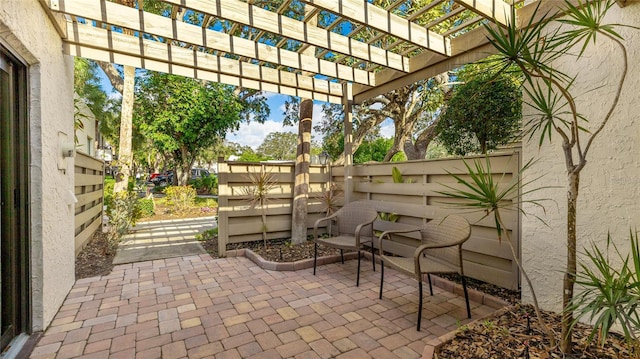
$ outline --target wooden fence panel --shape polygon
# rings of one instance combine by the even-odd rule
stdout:
[[[76,197],[74,225],[75,229],[75,250],[76,256],[100,226],[102,220],[104,171],[104,162],[77,151],[74,161],[75,170],[74,187],[74,192]]]
[[[341,191],[351,191],[353,200],[370,200],[379,212],[392,213],[399,215],[398,223],[421,225],[432,219],[452,213],[462,214],[472,225],[472,235],[464,248],[465,275],[511,289],[517,289],[519,285],[519,273],[506,239],[499,241],[496,234],[495,223],[492,218],[484,217],[484,213],[464,211],[451,205],[454,201],[443,196],[437,192],[449,190],[446,186],[462,188],[448,173],[464,176],[466,169],[461,159],[440,159],[397,163],[382,163],[355,165],[352,171],[352,188],[344,188],[344,167],[331,168],[331,179]],[[293,177],[293,164],[243,163],[228,162],[219,164],[219,252],[224,254],[226,243],[262,240],[260,209],[249,209],[247,197],[243,193],[243,189],[250,185],[247,175],[252,172],[259,172],[261,168],[277,175],[278,186],[268,194],[271,200],[266,209],[268,238],[286,238],[290,236]],[[320,198],[329,185],[328,168],[320,166],[311,166],[308,228],[312,228],[314,221],[324,215],[324,208]],[[520,168],[520,154],[518,148],[490,155],[491,166],[495,181],[506,184],[511,181]],[[519,254],[520,226],[520,215],[518,211],[508,211],[501,214],[514,241],[515,252]],[[392,167],[398,167],[406,183],[392,183]],[[340,207],[344,201],[344,192],[338,199]],[[485,157],[477,157],[483,161]]]

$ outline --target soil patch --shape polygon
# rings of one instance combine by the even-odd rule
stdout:
[[[531,358],[548,359],[552,358],[599,359],[630,358],[622,337],[615,334],[610,334],[602,348],[595,343],[588,343],[587,339],[591,331],[591,327],[583,324],[576,325],[574,332],[574,356],[565,356],[558,350],[549,350],[549,341],[537,324],[532,306],[516,304],[508,309],[504,314],[473,323],[467,326],[462,326],[451,341],[440,347],[437,353],[439,359]],[[560,339],[561,325],[561,316],[555,313],[543,312],[543,317],[550,327],[556,334],[556,341]]]
[[[115,255],[115,251],[110,251],[107,241],[107,234],[98,230],[87,244],[78,255],[75,261],[75,274],[76,280],[90,277],[108,275],[112,270],[114,266],[112,262]]]

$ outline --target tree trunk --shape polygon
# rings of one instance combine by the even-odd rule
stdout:
[[[307,235],[307,222],[308,212],[307,212],[309,185],[309,174],[311,139],[313,104],[313,100],[309,99],[302,99],[300,106],[298,141],[296,162],[295,165],[294,196],[292,210],[292,243],[296,244],[305,243]]]
[[[307,238],[307,229],[309,186],[309,174],[312,124],[313,104],[313,99],[301,99],[300,107],[298,137],[298,142],[296,154],[294,176],[294,195],[292,207],[292,219],[291,240],[293,244],[300,244],[305,242]],[[300,52],[307,55],[315,56],[315,46],[310,46]],[[305,13],[305,17],[315,9],[312,5],[306,4],[304,9]],[[307,22],[308,26],[313,26],[317,25],[317,16],[313,16]]]
[[[120,136],[118,154],[119,174],[116,179],[114,187],[114,193],[127,190],[128,183],[131,170],[132,160],[132,123],[134,94],[135,68],[130,66],[124,66],[124,80],[121,115],[120,132]]]
[[[572,300],[576,273],[576,241],[577,237],[576,230],[577,202],[579,191],[579,184],[580,176],[579,172],[571,172],[568,177],[569,183],[569,188],[567,197],[567,268],[563,282],[563,308],[568,308]],[[563,353],[568,354],[572,353],[572,335],[571,324],[573,320],[573,311],[565,310],[562,316],[562,335],[560,348]]]

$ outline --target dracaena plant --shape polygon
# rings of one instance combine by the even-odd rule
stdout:
[[[630,252],[623,255],[608,234],[606,244],[606,250],[602,251],[593,242],[590,249],[585,249],[584,260],[579,262],[581,271],[576,278],[576,284],[583,289],[573,300],[568,309],[576,313],[572,326],[576,324],[580,318],[588,318],[593,324],[593,329],[588,339],[592,340],[597,336],[600,345],[604,345],[608,334],[616,323],[621,328],[626,343],[630,358],[640,358],[640,345],[639,341],[640,329],[640,244],[637,232],[630,231],[629,237],[630,245]],[[612,249],[620,264],[617,269],[613,266],[610,256]]]
[[[492,217],[495,223],[498,238],[501,243],[505,239],[511,251],[514,260],[521,272],[532,294],[533,304],[540,327],[548,337],[550,341],[554,343],[554,336],[541,314],[533,285],[519,259],[509,231],[505,226],[502,216],[502,212],[509,211],[518,211],[526,215],[521,206],[525,202],[544,209],[542,205],[543,199],[521,201],[522,195],[528,195],[541,189],[540,187],[527,189],[532,182],[536,181],[539,177],[523,182],[523,173],[535,163],[531,160],[524,165],[518,172],[513,174],[513,179],[509,182],[505,181],[505,174],[503,173],[499,180],[494,179],[494,174],[491,168],[491,159],[487,156],[484,161],[477,159],[473,161],[473,166],[463,159],[466,170],[463,176],[446,171],[457,181],[457,186],[441,184],[450,190],[436,192],[442,195],[462,201],[449,202],[443,201],[445,205],[483,213],[483,218]]]
[[[252,172],[247,175],[247,178],[251,185],[242,188],[242,194],[246,196],[251,209],[258,207],[261,215],[261,220],[262,238],[266,249],[267,245],[267,232],[266,215],[267,203],[269,200],[269,193],[277,187],[277,181],[275,177],[271,172],[267,172],[263,165],[259,172]]]
[[[524,74],[525,94],[524,102],[536,113],[524,125],[524,132],[530,139],[537,136],[540,144],[556,135],[562,143],[561,147],[567,175],[567,241],[566,270],[563,281],[563,307],[567,309],[573,297],[576,274],[576,224],[580,177],[587,162],[587,157],[594,141],[614,116],[615,110],[621,98],[623,86],[627,75],[627,51],[624,40],[617,31],[622,25],[605,23],[606,14],[616,4],[616,0],[590,1],[577,0],[565,1],[559,12],[544,12],[539,8],[553,2],[539,1],[533,16],[520,27],[514,20],[503,27],[486,26],[489,40],[499,54],[490,61],[498,68],[505,71],[515,65]],[[607,103],[602,103],[607,112],[599,118],[594,115],[587,116],[579,112],[574,93],[577,74],[568,72],[562,66],[561,58],[570,57],[574,62],[590,51],[590,47],[598,46],[602,40],[614,44],[611,56],[619,56],[620,66],[615,68],[619,71],[612,77],[612,85],[608,85],[613,98]],[[563,315],[560,348],[563,353],[570,353],[572,349],[572,310],[564,310]],[[594,83],[592,88],[579,88],[582,93],[601,87],[601,83]],[[511,18],[515,20],[515,10],[512,10]]]

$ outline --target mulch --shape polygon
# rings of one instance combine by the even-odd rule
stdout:
[[[615,334],[609,334],[603,347],[587,340],[593,327],[578,323],[574,329],[574,353],[570,355],[564,355],[556,348],[551,349],[549,341],[538,325],[536,317],[532,306],[517,304],[512,306],[503,314],[475,322],[467,326],[462,326],[452,340],[441,347],[437,354],[439,359],[469,359],[514,358],[549,359],[556,358],[591,359],[606,359],[631,358],[625,346],[624,339]],[[555,334],[556,342],[559,342],[561,327],[561,316],[555,313],[543,312],[542,317]]]
[[[112,262],[115,255],[115,251],[110,249],[107,243],[107,235],[98,230],[76,258],[75,265],[75,270],[76,280],[90,277],[108,275],[112,270],[114,266]]]

